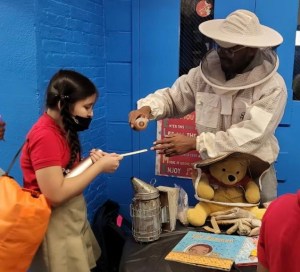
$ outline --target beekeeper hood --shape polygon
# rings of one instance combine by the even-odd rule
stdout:
[[[229,48],[238,45],[255,48],[260,48],[257,54],[244,73],[238,75],[232,79],[226,80],[225,76],[221,68],[219,56],[216,50],[209,51],[203,59],[200,67],[203,78],[209,85],[213,86],[217,93],[221,94],[232,93],[244,88],[249,88],[260,84],[269,79],[278,69],[279,61],[276,53],[272,48],[277,46],[283,42],[282,36],[276,31],[264,25],[260,24],[259,20],[255,14],[247,10],[236,10],[227,16],[226,19],[215,19],[204,22],[199,25],[200,32],[206,36],[213,39],[217,44],[224,48]]]

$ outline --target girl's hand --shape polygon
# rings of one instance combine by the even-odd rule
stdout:
[[[123,157],[115,153],[107,153],[103,152],[106,153],[95,163],[101,165],[102,171],[103,172],[107,173],[111,173],[117,170],[119,166],[120,162],[123,158]]]
[[[90,156],[93,162],[94,163],[108,153],[103,152],[101,149],[92,149],[90,152]]]

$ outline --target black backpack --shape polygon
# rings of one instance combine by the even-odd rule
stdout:
[[[127,238],[131,232],[131,223],[119,214],[119,205],[115,201],[107,200],[97,211],[95,215],[94,221],[92,225],[92,229],[97,240],[101,248],[101,256],[97,262],[97,266],[91,272],[119,272],[119,266],[122,254],[123,247]],[[119,224],[116,223],[119,218]]]

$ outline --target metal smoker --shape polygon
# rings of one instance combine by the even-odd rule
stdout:
[[[159,197],[159,190],[152,186],[137,178],[134,177],[131,179],[135,194],[130,207],[131,214],[132,220],[132,231],[134,239],[138,242],[151,242],[159,239],[161,232],[161,207]]]

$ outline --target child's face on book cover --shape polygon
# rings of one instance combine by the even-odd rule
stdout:
[[[188,249],[188,253],[198,255],[205,255],[212,251],[212,250],[211,246],[204,244],[198,244],[193,246]]]

